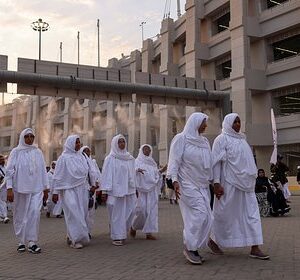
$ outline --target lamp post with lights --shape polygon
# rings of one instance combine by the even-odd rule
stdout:
[[[36,21],[31,23],[31,26],[34,31],[38,31],[39,33],[39,60],[41,60],[41,33],[46,31],[49,30],[49,25],[46,21],[45,23],[41,18]]]

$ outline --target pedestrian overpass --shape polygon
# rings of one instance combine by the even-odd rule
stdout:
[[[230,99],[229,92],[220,91],[217,81],[211,80],[205,80],[183,77],[174,77],[166,75],[137,72],[133,72],[129,70],[80,65],[22,58],[18,58],[18,71],[7,71],[7,56],[0,55],[0,92],[6,92],[6,83],[17,83],[17,94],[44,96],[65,97],[95,100],[110,100],[118,102],[131,102],[186,106],[201,107],[201,109],[210,108],[219,108],[221,115],[225,115],[231,111]]]

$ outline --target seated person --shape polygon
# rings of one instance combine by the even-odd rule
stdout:
[[[262,169],[258,169],[258,176],[256,182],[255,190],[257,197],[261,214],[266,217],[268,211],[266,209],[267,206],[264,200],[266,193],[266,198],[270,208],[269,211],[272,216],[282,215],[290,211],[290,207],[286,203],[282,190],[280,187],[280,182],[274,172],[270,180],[265,176],[265,171]]]

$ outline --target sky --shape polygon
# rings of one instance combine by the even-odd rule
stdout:
[[[40,18],[49,23],[50,29],[42,34],[42,60],[59,61],[59,44],[63,42],[63,62],[77,63],[77,32],[80,31],[80,64],[97,65],[97,19],[100,19],[100,31],[101,41],[100,48],[101,66],[106,67],[108,59],[114,57],[120,58],[122,52],[126,55],[132,51],[141,48],[141,30],[140,23],[145,20],[144,31],[144,39],[158,35],[164,12],[166,0],[47,0],[0,0],[0,54],[9,56],[9,70],[16,70],[17,57],[38,59],[38,32],[33,31],[30,24]],[[169,0],[171,4],[171,17],[176,19],[176,0]],[[182,13],[184,10],[185,0],[181,0]]]

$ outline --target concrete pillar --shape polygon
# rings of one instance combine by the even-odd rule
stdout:
[[[200,18],[204,8],[202,1],[192,0],[187,0],[185,8],[186,8],[186,45],[185,49],[186,69],[186,76],[188,77],[201,78],[201,61],[199,58],[199,54],[201,42],[200,38],[201,34],[200,29]]]
[[[106,153],[107,155],[110,151],[111,145],[111,141],[112,139],[115,135],[116,129],[116,125],[114,107],[114,102],[112,101],[107,101],[107,109],[106,128]]]
[[[234,0],[230,0],[230,9],[231,17],[230,25],[231,39],[231,56],[232,64],[231,81],[231,85],[232,89],[231,98],[233,102],[233,111],[236,112],[240,115],[242,123],[242,127],[247,131],[247,127],[245,125],[251,126],[252,121],[252,117],[251,106],[248,105],[251,104],[251,93],[248,88],[246,76],[247,71],[250,67],[250,61],[249,57],[250,51],[250,40],[246,33],[247,31],[247,1]]]
[[[160,35],[161,33],[161,58],[160,73],[162,74],[166,74],[176,76],[178,75],[178,65],[173,64],[173,54],[174,32],[174,23],[173,19],[169,18],[167,18],[162,21],[161,30]]]
[[[166,164],[168,161],[168,157],[170,144],[171,140],[172,130],[171,122],[169,116],[169,106],[164,105],[160,105],[159,109],[160,113],[160,137],[158,146],[159,154],[159,164],[162,165]]]

